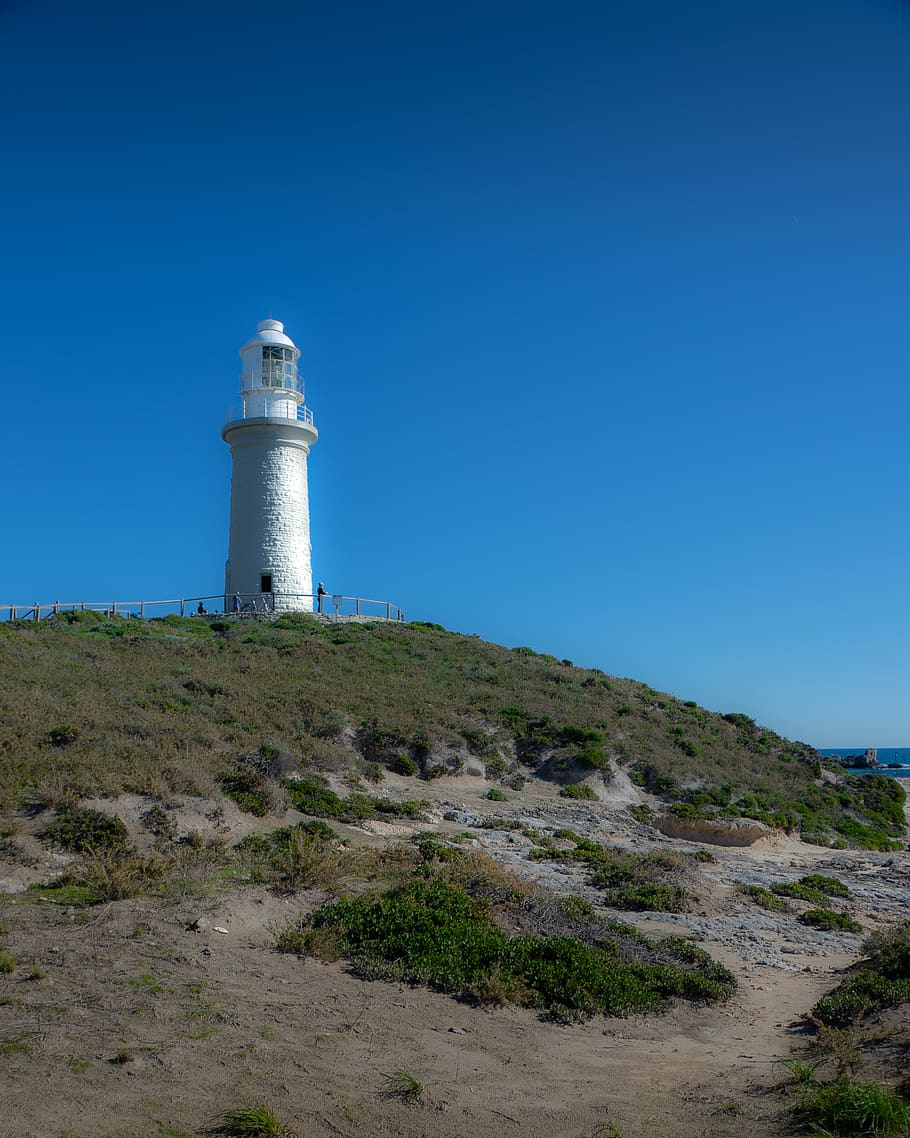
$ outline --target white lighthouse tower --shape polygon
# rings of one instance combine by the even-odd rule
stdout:
[[[231,448],[232,470],[229,549],[225,579],[226,602],[238,593],[244,602],[261,599],[276,610],[312,610],[312,577],[307,468],[307,457],[318,436],[310,410],[305,406],[303,384],[296,365],[301,353],[285,333],[282,322],[270,319],[259,322],[256,335],[242,348],[241,405],[232,409],[221,435]]]

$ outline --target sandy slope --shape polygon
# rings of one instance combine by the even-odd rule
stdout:
[[[480,1010],[428,991],[354,979],[343,967],[279,955],[271,950],[274,928],[323,898],[311,895],[287,901],[251,886],[221,902],[125,900],[78,914],[55,905],[18,905],[12,893],[4,903],[5,945],[23,962],[14,974],[0,976],[0,1040],[17,1040],[29,1048],[0,1054],[0,1137],[133,1138],[190,1133],[219,1109],[241,1102],[266,1101],[304,1135],[500,1136],[610,1136],[612,1125],[626,1138],[770,1138],[783,1132],[783,1103],[772,1090],[781,1073],[779,1063],[799,1039],[798,1016],[836,982],[838,971],[855,959],[861,937],[818,933],[745,903],[733,888],[736,880],[769,883],[814,871],[834,873],[857,893],[853,910],[868,928],[900,919],[910,898],[908,854],[833,853],[786,839],[741,850],[710,846],[718,861],[703,867],[697,880],[700,908],[691,914],[632,917],[644,930],[687,932],[736,971],[741,988],[729,1005],[700,1009],[682,1006],[663,1017],[598,1020],[576,1027],[557,1027],[522,1009]],[[436,818],[452,807],[572,827],[631,848],[683,846],[634,823],[620,801],[589,805],[561,801],[549,787],[521,793],[506,806],[482,800],[483,780],[466,778],[420,786],[437,800]],[[523,858],[522,839],[501,831],[476,829],[476,843],[546,886],[598,899],[582,875]],[[387,1074],[410,1071],[425,1084],[424,1102],[413,1107],[381,1096]],[[0,876],[11,889],[54,868],[43,850],[37,866],[0,866]],[[218,823],[229,841],[262,824],[229,809]],[[184,829],[210,825],[211,804],[192,803],[176,815]],[[127,799],[105,805],[126,817],[137,838],[148,841],[137,822],[144,803]],[[375,831],[346,834],[372,844],[393,839]],[[33,960],[47,973],[42,980],[27,979]],[[119,1048],[128,1048],[135,1061],[112,1063]],[[461,824],[440,822],[433,828],[462,832]]]

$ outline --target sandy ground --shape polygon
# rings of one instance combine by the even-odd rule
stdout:
[[[791,880],[807,872],[829,872],[845,881],[857,895],[850,908],[869,929],[901,919],[910,898],[908,853],[889,855],[823,850],[786,839],[746,848],[707,847],[719,860],[699,868],[697,911],[679,916],[621,914],[648,932],[685,932],[734,970],[741,986],[729,1004],[702,1009],[683,1004],[664,1016],[594,1020],[582,1026],[559,1027],[524,1009],[481,1010],[426,990],[355,979],[344,968],[273,952],[274,930],[324,898],[310,893],[286,900],[252,885],[216,900],[122,901],[82,911],[31,902],[10,891],[2,902],[3,947],[21,961],[14,973],[0,974],[0,1137],[14,1138],[145,1138],[191,1134],[217,1112],[240,1103],[266,1102],[305,1138],[312,1136],[568,1136],[572,1138],[771,1138],[785,1131],[785,1104],[775,1090],[784,1060],[803,1039],[800,1017],[856,957],[862,937],[819,933],[743,902],[733,882]],[[484,801],[482,780],[466,778],[420,788],[436,797],[435,829],[463,832],[464,825],[440,820],[451,809],[524,817],[539,824],[566,825],[630,848],[699,848],[696,844],[670,840],[633,822],[621,802],[586,804],[562,801],[548,788],[515,795],[509,805]],[[524,859],[521,840],[506,832],[477,828],[476,844],[548,887],[598,898],[579,873]],[[174,814],[184,829],[218,826],[230,842],[250,829],[272,826],[229,810],[211,820],[211,803],[191,803]],[[58,871],[61,859],[22,834],[18,845],[32,850],[37,863],[0,865],[0,877],[9,891]],[[383,1096],[387,1075],[412,1073],[426,1088],[416,1106]],[[141,799],[105,803],[126,818],[138,839]],[[373,844],[397,839],[372,827],[355,838]],[[122,1048],[133,1058],[116,1062]]]

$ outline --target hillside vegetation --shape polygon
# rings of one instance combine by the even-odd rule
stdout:
[[[342,772],[379,785],[389,770],[414,779],[413,799],[420,798],[420,780],[444,778],[470,765],[506,792],[529,779],[548,779],[575,797],[624,770],[643,791],[643,802],[685,818],[751,818],[792,830],[814,843],[891,849],[904,833],[903,789],[898,782],[879,775],[823,777],[821,757],[807,744],[788,741],[741,713],[718,715],[637,682],[582,668],[525,647],[505,648],[427,624],[330,624],[302,614],[267,622],[169,617],[145,622],[75,612],[37,623],[0,624],[0,807],[3,811],[63,804],[81,796],[129,792],[154,795],[226,793],[251,812],[262,815],[288,799],[282,777],[291,772]],[[331,817],[331,808],[306,811]]]

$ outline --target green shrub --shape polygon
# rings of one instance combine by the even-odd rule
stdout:
[[[740,884],[739,888],[742,893],[750,898],[756,905],[767,910],[777,912],[791,912],[791,907],[778,896],[761,886]]]
[[[585,783],[578,783],[564,786],[560,789],[559,794],[561,797],[581,800],[597,800],[597,795],[590,786]]]
[[[390,762],[390,769],[394,772],[406,776],[416,776],[419,771],[419,767],[416,761],[408,755],[404,753],[400,753]]]
[[[611,773],[612,766],[602,745],[592,744],[579,753],[576,760],[583,766],[591,769],[595,769],[607,774]]]
[[[845,931],[857,933],[862,931],[862,926],[853,918],[847,914],[838,912],[825,908],[807,910],[797,918],[801,923],[826,931]]]
[[[618,888],[610,896],[608,902],[615,908],[631,911],[682,912],[686,909],[686,896],[684,890],[678,885],[663,885],[652,882]]]
[[[317,817],[325,817],[351,823],[388,815],[413,820],[421,820],[423,816],[423,804],[413,801],[397,802],[353,792],[347,799],[343,799],[321,783],[311,779],[286,780],[284,785],[294,805],[300,812]]]
[[[845,898],[850,898],[850,889],[838,879],[818,874],[805,875],[799,879],[801,884],[810,888],[816,889],[830,896]]]
[[[491,787],[485,794],[484,797],[489,800],[496,801],[507,801],[507,797],[503,791],[495,787]]]
[[[60,809],[55,818],[40,834],[65,848],[81,853],[120,849],[126,846],[128,837],[126,826],[118,817],[106,814],[93,808],[73,806]]]
[[[605,741],[604,735],[599,731],[572,725],[562,727],[561,740],[565,745],[589,745],[602,746]]]
[[[820,889],[797,882],[787,882],[785,883],[775,883],[771,885],[771,891],[776,895],[805,901],[817,905],[826,905],[828,896]]]
[[[594,920],[596,916],[596,912],[592,904],[585,899],[576,895],[569,894],[558,897],[555,903],[558,910],[566,916],[581,923],[588,923]]]
[[[266,781],[260,774],[250,768],[239,765],[229,770],[223,771],[218,775],[218,780],[224,794],[233,801],[245,812],[260,817],[267,815],[272,805],[272,796]]]
[[[615,953],[565,937],[508,936],[494,921],[487,906],[471,898],[462,888],[436,881],[412,881],[379,898],[361,897],[324,906],[279,936],[278,948],[286,952],[341,952],[364,974],[427,984],[453,994],[483,1001],[492,997],[542,1007],[564,1019],[585,1018],[594,1014],[624,1015],[661,1008],[672,996],[692,1000],[717,1000],[729,994],[735,983],[730,973],[704,954],[684,969],[655,964],[617,962]]]
[[[832,992],[821,998],[812,1010],[812,1016],[821,1023],[834,1027],[847,1027],[872,1012],[888,1006],[896,1006],[910,1001],[910,922],[903,922],[896,929],[875,933],[863,946],[869,955],[856,972]]]

